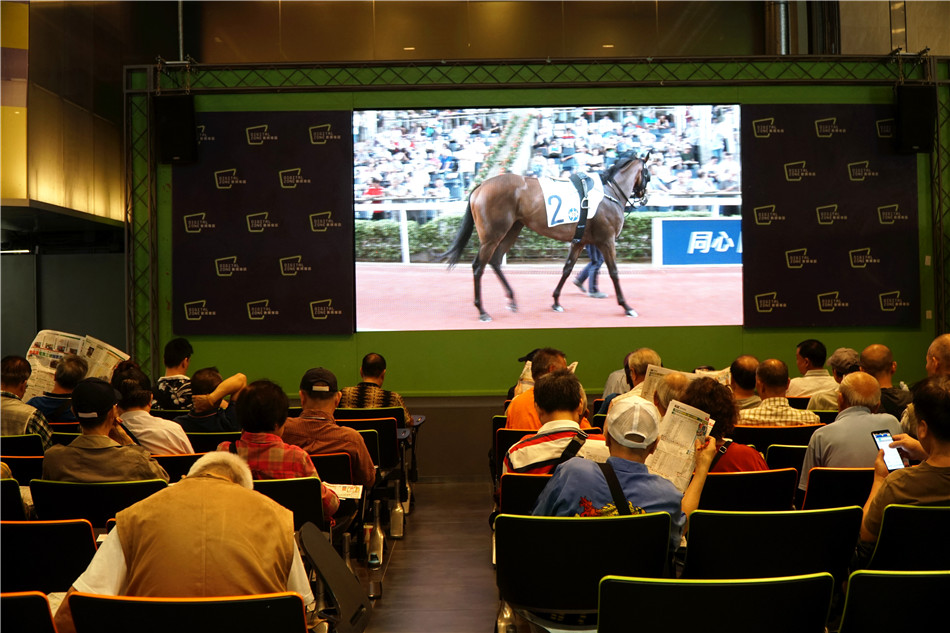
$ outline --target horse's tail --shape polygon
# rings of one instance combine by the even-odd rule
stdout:
[[[444,253],[440,255],[440,260],[448,260],[450,268],[457,264],[461,257],[462,253],[470,239],[474,228],[474,219],[471,210],[471,198],[469,198],[458,232],[450,248]]]

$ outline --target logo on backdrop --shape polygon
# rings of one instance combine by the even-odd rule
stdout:
[[[833,204],[831,205],[825,205],[820,207],[816,207],[816,212],[818,224],[823,225],[830,225],[837,221],[846,221],[848,216],[838,212],[838,204]]]
[[[849,256],[851,267],[861,269],[866,268],[868,264],[880,264],[880,259],[871,255],[871,248],[863,248],[849,251]]]
[[[753,211],[755,223],[762,226],[767,226],[774,222],[778,222],[787,220],[785,216],[776,211],[776,205],[766,205],[768,206],[755,207]]]
[[[342,227],[342,223],[332,219],[332,212],[329,211],[312,214],[309,217],[310,227],[313,232],[325,232],[329,229]]]
[[[216,275],[219,277],[230,277],[236,272],[246,272],[247,270],[246,266],[240,265],[237,261],[237,256],[229,256],[231,257],[220,258],[214,260]]]
[[[265,299],[263,300],[253,301],[246,304],[249,319],[259,321],[264,319],[269,316],[278,316],[280,311],[269,308],[269,299]]]
[[[271,221],[269,218],[269,212],[262,212],[260,213],[248,214],[246,217],[248,231],[254,233],[261,233],[268,229],[278,228],[279,224],[275,221]]]
[[[311,144],[318,145],[323,145],[330,141],[336,141],[342,139],[341,135],[332,133],[331,124],[327,123],[309,127],[309,136]]]
[[[774,125],[774,117],[759,119],[752,121],[753,131],[754,138],[768,138],[773,134],[784,134],[784,129],[778,127]]]
[[[861,162],[850,163],[847,165],[848,169],[849,179],[852,181],[861,182],[868,178],[880,176],[878,172],[873,170],[869,167],[869,161],[859,161]]]
[[[237,168],[224,170],[214,172],[214,176],[216,188],[221,189],[230,189],[235,185],[241,185],[246,184],[246,180],[241,178],[237,174]]]
[[[790,250],[785,252],[786,264],[789,269],[801,269],[806,265],[817,264],[818,260],[808,256],[806,247],[800,249]]]
[[[878,215],[880,224],[885,225],[893,224],[897,221],[905,221],[909,219],[907,214],[901,212],[898,204],[893,204],[880,207],[877,208]]]
[[[324,299],[310,302],[310,306],[311,318],[315,320],[325,320],[330,316],[339,316],[343,314],[343,311],[332,307],[332,299]]]
[[[211,229],[215,229],[215,224],[205,220],[206,214],[202,212],[183,216],[185,232],[194,234],[201,233],[202,230]]]
[[[760,313],[770,313],[776,309],[783,309],[788,307],[787,304],[781,301],[777,298],[778,292],[770,292],[768,293],[758,294],[754,296],[756,311]]]
[[[818,305],[819,311],[824,312],[833,312],[839,308],[845,308],[849,307],[849,304],[839,299],[839,291],[834,291],[832,292],[822,293],[817,295]]]
[[[807,169],[806,161],[798,161],[796,162],[784,164],[784,169],[786,181],[791,182],[800,182],[803,178],[816,176],[816,173]]]
[[[878,138],[894,138],[895,134],[895,118],[877,120],[875,123]]]
[[[899,308],[910,307],[910,302],[901,299],[900,295],[900,291],[893,291],[879,294],[879,301],[881,310],[887,312],[891,312],[895,311]]]
[[[837,117],[832,117],[828,118],[815,120],[815,127],[817,138],[831,138],[836,134],[846,134],[847,130],[837,126]]]
[[[691,232],[687,252],[689,255],[695,252],[708,253],[712,250],[721,253],[726,252],[735,247],[738,253],[742,252],[741,234],[740,233],[738,245],[729,235],[726,231],[721,230],[714,236],[713,231],[697,231]]]
[[[197,125],[197,138],[199,144],[207,142],[211,142],[215,141],[215,137],[213,135],[209,135],[206,130],[206,125]]]
[[[311,266],[302,264],[302,255],[295,256],[287,257],[279,259],[280,271],[282,276],[296,276],[298,272],[309,272],[312,270]]]
[[[248,145],[263,145],[267,141],[277,141],[278,137],[275,135],[268,132],[268,125],[265,124],[245,128],[246,137]]]
[[[282,170],[278,172],[281,188],[288,189],[295,189],[298,184],[310,184],[311,180],[302,176],[301,174],[302,168],[293,168],[291,169]]]
[[[210,316],[216,316],[216,312],[206,307],[207,301],[205,300],[200,300],[184,303],[185,317],[187,321],[200,321],[203,317]]]

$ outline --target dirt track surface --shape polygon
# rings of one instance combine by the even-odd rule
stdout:
[[[664,269],[632,264],[620,266],[620,281],[627,303],[639,312],[639,318],[626,317],[617,302],[611,281],[604,267],[599,278],[600,290],[610,295],[605,300],[585,297],[568,279],[561,295],[562,314],[552,311],[552,292],[560,277],[561,264],[507,264],[503,269],[518,302],[518,313],[508,310],[503,287],[490,269],[482,277],[483,306],[494,320],[482,323],[473,302],[472,270],[470,264],[461,264],[450,270],[443,264],[356,263],[357,331],[469,330],[601,327],[642,327],[708,325],[737,325],[742,323],[742,266],[673,268]]]

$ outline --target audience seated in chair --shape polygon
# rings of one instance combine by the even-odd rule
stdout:
[[[542,425],[535,404],[533,386],[513,398],[506,411],[507,416],[506,429],[522,429],[538,431]],[[532,377],[535,384],[544,375],[559,369],[567,369],[566,357],[562,351],[551,348],[542,348],[535,351],[532,361],[531,370]],[[579,426],[583,429],[590,428],[589,422],[584,417]]]
[[[634,397],[641,397],[647,370],[649,365],[662,366],[662,360],[657,352],[649,348],[644,347],[631,352],[625,359],[624,367],[627,381],[631,386],[630,390],[622,394],[605,394],[604,403],[601,407],[601,412],[607,412],[612,401]]]
[[[192,396],[190,380],[186,374],[193,354],[193,348],[186,338],[175,338],[167,343],[163,352],[163,360],[165,368],[165,374],[156,381],[154,396],[156,408],[166,410],[183,410],[192,408]]]
[[[860,358],[856,350],[850,348],[840,347],[828,359],[827,364],[831,369],[833,377],[836,383],[835,387],[816,392],[810,397],[806,406],[806,410],[819,411],[837,410],[838,406],[837,401],[841,381],[849,374],[860,370]]]
[[[950,376],[932,376],[917,384],[913,390],[913,403],[917,418],[918,441],[904,434],[895,436],[891,446],[899,448],[908,458],[923,460],[919,465],[899,469],[889,473],[883,458],[883,450],[879,451],[874,463],[874,478],[870,494],[865,505],[857,561],[858,567],[868,556],[879,535],[884,508],[890,504],[931,505],[950,505]]]
[[[672,519],[670,542],[671,550],[678,546],[690,513],[697,508],[709,467],[716,452],[716,442],[696,440],[695,473],[684,495],[667,480],[648,471],[643,462],[657,447],[660,419],[655,406],[640,397],[616,402],[607,414],[605,436],[610,455],[604,466],[587,459],[572,459],[557,467],[551,480],[542,492],[533,511],[533,515],[554,516],[597,516],[654,512],[668,512]],[[615,473],[619,486],[619,490],[608,484],[609,471]]]
[[[188,414],[176,417],[174,421],[182,426],[187,433],[234,431],[240,430],[234,407],[228,404],[234,404],[247,384],[246,375],[239,373],[224,380],[216,367],[210,367],[196,371],[191,380],[191,388],[192,409]],[[227,396],[231,396],[231,403],[224,401]]]
[[[755,385],[756,371],[759,365],[758,359],[751,355],[741,355],[730,365],[730,387],[739,410],[757,407],[761,403],[761,399],[755,392]]]
[[[400,425],[411,426],[412,418],[401,396],[398,393],[381,388],[386,376],[386,361],[382,355],[375,353],[369,353],[363,358],[360,370],[361,381],[357,386],[343,388],[339,406],[345,408],[373,408],[398,406],[403,408],[404,419]]]
[[[729,439],[738,419],[738,410],[736,402],[729,388],[708,377],[701,377],[691,381],[680,400],[684,403],[709,414],[715,423],[709,436],[715,440],[717,452],[709,472],[734,472],[768,470],[768,465],[756,449]]]
[[[602,435],[584,433],[580,427],[580,421],[587,407],[587,403],[583,388],[573,372],[565,368],[548,373],[537,379],[533,388],[533,395],[537,414],[542,425],[536,434],[526,437],[512,446],[505,455],[502,473],[545,474],[551,472],[557,466],[575,456],[582,457],[600,462],[605,462],[609,455],[605,439]]]
[[[868,373],[878,381],[881,389],[881,406],[882,412],[891,414],[900,420],[907,406],[912,401],[912,396],[909,390],[894,386],[893,377],[897,370],[897,364],[893,359],[893,354],[889,348],[881,344],[872,344],[862,351],[859,359],[861,371]]]
[[[12,435],[37,434],[41,439],[44,450],[52,446],[51,430],[43,413],[34,407],[22,402],[32,370],[28,360],[19,356],[5,356],[0,363],[0,423],[0,434],[5,436]]]
[[[88,370],[88,364],[86,360],[76,355],[66,355],[55,367],[53,391],[46,392],[41,396],[36,396],[30,399],[27,404],[36,408],[43,413],[48,423],[78,422],[71,408],[71,393],[78,383],[85,377]]]
[[[281,428],[286,421],[289,405],[288,398],[280,386],[268,380],[259,380],[252,383],[243,391],[238,409],[238,419],[243,429],[240,439],[233,442],[224,442],[218,446],[217,451],[228,451],[245,458],[255,479],[280,479],[319,476],[307,452],[300,447],[287,444],[280,438]],[[324,516],[331,517],[339,507],[339,499],[335,493],[321,484]]]
[[[280,432],[285,443],[300,447],[309,454],[343,452],[349,455],[352,462],[354,483],[372,487],[375,480],[375,469],[372,459],[362,438],[355,429],[339,426],[334,419],[333,413],[342,398],[335,375],[326,368],[315,368],[307,371],[301,379],[299,393],[302,406],[301,416],[287,419]]]
[[[134,361],[123,361],[114,369],[111,384],[120,394],[118,404],[120,421],[138,444],[153,454],[193,454],[194,450],[182,426],[172,421],[150,415],[152,395],[151,381]]]
[[[871,375],[861,372],[852,372],[842,379],[837,397],[838,414],[834,422],[816,430],[810,439],[804,460],[798,488],[803,491],[807,488],[810,469],[814,467],[865,468],[873,466],[877,450],[871,435],[873,431],[886,429],[893,435],[899,434],[901,430],[898,420],[890,414],[876,413],[880,404],[880,385]]]
[[[103,542],[89,566],[69,590],[104,595],[171,597],[231,596],[296,591],[304,597],[305,604],[312,605],[314,601],[308,579],[294,541],[293,517],[290,511],[253,490],[251,474],[244,460],[226,453],[211,453],[199,459],[182,481],[118,513],[115,528]],[[59,633],[74,631],[68,598],[56,613],[55,620]],[[227,526],[228,538],[221,538],[221,526]]]
[[[826,346],[820,341],[813,339],[808,339],[796,345],[796,365],[802,376],[793,379],[789,382],[786,394],[787,397],[798,397],[811,396],[818,392],[836,388],[836,382],[824,367],[827,354]]]
[[[756,371],[756,392],[762,397],[762,402],[756,407],[739,410],[739,424],[746,425],[788,426],[817,424],[821,421],[815,412],[793,408],[789,403],[786,394],[789,384],[788,369],[785,363],[778,359],[768,359],[760,363]]]
[[[115,391],[108,382],[97,378],[86,378],[78,384],[72,394],[72,406],[81,426],[81,435],[67,445],[54,445],[44,453],[43,468],[43,479],[58,481],[89,482],[109,482],[156,479],[168,481],[169,477],[165,470],[153,459],[144,447],[136,445],[120,425],[118,420]]]

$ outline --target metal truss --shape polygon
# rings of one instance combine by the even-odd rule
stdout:
[[[902,82],[938,85],[937,144],[931,157],[933,202],[935,326],[937,333],[950,332],[950,121],[950,58],[917,57],[776,56],[772,57],[536,60],[428,61],[389,63],[271,64],[211,65],[192,63],[126,67],[126,119],[128,320],[129,340],[135,357],[158,376],[158,322],[157,219],[155,162],[148,128],[150,95],[166,92],[217,94],[468,89],[747,86],[806,85],[810,86],[893,85]]]
[[[192,64],[133,67],[153,74],[154,85],[158,91],[227,92],[295,92],[319,90],[398,90],[408,88],[444,89],[449,88],[631,86],[755,85],[760,84],[892,84],[902,79],[909,81],[925,81],[926,65],[924,58],[916,57],[909,61],[888,57],[793,57],[679,58],[501,61],[437,61],[391,64],[369,63],[330,64],[210,65]]]

